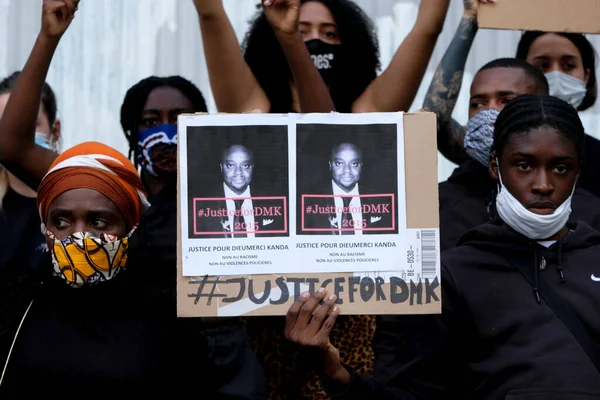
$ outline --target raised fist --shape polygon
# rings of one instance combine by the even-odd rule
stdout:
[[[298,31],[299,25],[300,0],[263,0],[263,9],[268,20],[274,29],[287,34],[292,34]]]
[[[41,32],[47,36],[53,38],[60,38],[68,28],[75,15],[78,8],[79,0],[44,0],[42,7],[42,25]]]

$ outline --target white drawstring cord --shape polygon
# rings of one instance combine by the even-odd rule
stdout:
[[[12,352],[18,336],[21,328],[30,309],[33,303],[33,299],[29,305],[22,318],[14,337],[9,351],[6,360],[2,373],[0,377],[0,385],[1,387],[3,381]]]

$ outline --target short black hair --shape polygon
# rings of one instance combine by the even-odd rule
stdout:
[[[363,158],[363,154],[361,149],[356,144],[349,142],[341,142],[336,144],[331,148],[330,159],[331,160],[333,160],[334,156],[334,154],[338,151],[340,147],[345,146],[350,146],[354,148],[359,155],[362,163]]]
[[[526,77],[533,85],[537,94],[544,95],[549,95],[549,85],[545,76],[542,72],[525,61],[515,58],[501,58],[492,61],[484,65],[478,72],[478,73],[482,71],[497,68],[507,68],[522,69],[526,76]]]
[[[190,81],[180,76],[159,77],[155,76],[151,76],[142,80],[128,90],[121,107],[120,118],[121,125],[129,144],[129,157],[137,164],[137,154],[138,126],[140,125],[143,109],[148,97],[154,89],[165,86],[172,87],[178,90],[189,99],[193,106],[195,112],[206,112],[207,108],[205,100],[200,90]]]
[[[244,149],[249,156],[252,163],[254,163],[254,152],[248,147],[242,144],[236,143],[224,147],[221,158],[221,162],[222,164],[224,160],[226,155],[230,152],[233,147],[240,147]]]
[[[41,102],[51,128],[57,118],[57,102],[55,94],[50,85],[45,82],[42,89]],[[4,79],[0,83],[0,94],[4,94],[12,92],[19,76],[21,72],[17,71]]]
[[[555,34],[566,38],[574,44],[580,52],[582,59],[583,67],[590,71],[587,87],[587,92],[581,104],[577,109],[583,111],[593,107],[596,101],[598,92],[596,73],[596,62],[597,56],[593,46],[590,42],[583,34],[575,33],[568,33],[556,32]],[[550,32],[530,31],[526,31],[522,36],[518,45],[516,58],[526,60],[531,46],[536,39]]]
[[[337,112],[350,112],[353,103],[376,77],[381,65],[379,59],[379,46],[375,28],[372,21],[358,5],[349,0],[301,0],[302,5],[309,1],[319,2],[329,9],[337,25],[337,32],[341,42],[336,63],[336,71],[330,86],[330,92]],[[259,9],[246,35],[242,46],[246,62],[270,101],[272,113],[287,113],[292,111],[292,95],[289,83],[293,78],[287,60],[275,35],[260,5]]]
[[[498,116],[495,125],[493,150],[496,156],[500,157],[511,136],[517,134],[526,134],[537,128],[544,126],[550,127],[563,137],[574,142],[576,146],[580,162],[584,163],[584,141],[585,135],[583,126],[576,109],[566,102],[556,97],[526,94],[519,96],[507,103]]]

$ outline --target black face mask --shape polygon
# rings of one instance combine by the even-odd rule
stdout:
[[[328,85],[331,83],[337,67],[336,60],[338,56],[338,50],[340,45],[335,44],[335,45],[326,43],[318,39],[313,39],[305,42],[305,43],[316,67],[319,71],[324,81]]]

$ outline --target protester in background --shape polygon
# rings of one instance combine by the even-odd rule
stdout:
[[[128,90],[121,107],[121,125],[129,144],[129,154],[140,171],[141,177],[147,191],[151,206],[142,217],[137,237],[133,237],[133,246],[143,252],[149,259],[171,264],[169,269],[174,285],[176,276],[177,232],[177,195],[176,191],[177,169],[177,116],[182,113],[206,112],[207,108],[203,95],[193,83],[179,76],[163,77],[152,76],[142,80]]]
[[[525,60],[541,70],[547,77],[550,87],[550,94],[568,102],[579,111],[584,111],[594,106],[597,98],[596,53],[592,45],[584,35],[575,33],[552,33],[531,31],[525,32],[519,43],[516,57]],[[585,161],[589,165],[584,170],[579,180],[579,185],[600,197],[600,162],[597,157],[600,152],[600,140],[586,134],[585,153]]]
[[[596,54],[592,44],[583,34],[573,33],[553,33],[534,31],[528,31],[523,34],[518,45],[516,57],[529,62],[545,74],[549,82],[551,95],[560,98],[573,106],[579,111],[584,111],[594,106],[597,98],[596,59]]]
[[[130,153],[141,170],[142,178],[150,195],[151,206],[142,218],[137,236],[132,237],[132,251],[139,251],[150,260],[162,261],[173,265],[164,272],[172,282],[173,303],[175,303],[177,236],[176,154],[177,115],[183,113],[206,112],[207,108],[201,92],[190,82],[180,77],[151,77],[141,81],[127,92],[121,110],[121,124],[130,145]],[[302,68],[302,58],[295,55],[293,46],[290,55],[290,62],[293,70],[298,71],[299,87],[309,88],[299,93],[304,110],[326,112],[331,110],[331,99],[317,95],[325,90],[318,88],[324,86],[309,57],[309,64],[314,73],[307,69],[296,68],[294,61],[298,60]],[[239,336],[239,318],[233,318],[210,322],[223,338],[229,330],[231,339],[215,342],[212,351],[222,354],[236,354],[237,343],[242,340]],[[328,101],[324,108],[320,105]],[[289,38],[294,39],[293,33]]]
[[[471,229],[495,218],[496,214],[495,200],[497,191],[497,183],[488,175],[487,162],[493,140],[494,126],[497,116],[507,102],[522,94],[531,94],[548,95],[549,91],[548,82],[541,72],[525,61],[507,58],[495,60],[482,67],[475,76],[472,83],[469,111],[469,121],[465,138],[465,149],[471,158],[457,167],[447,181],[440,183],[439,188],[440,210],[441,252],[453,247],[461,236]],[[595,229],[600,229],[600,198],[578,187],[573,195],[573,219],[584,221]],[[440,69],[444,64],[444,60],[440,63]]]
[[[195,4],[198,11],[211,83],[219,112],[241,112],[257,109],[267,112],[328,112],[334,110],[347,112],[374,111],[398,111],[409,107],[416,93],[444,20],[448,5],[448,1],[422,1],[418,22],[397,53],[389,68],[377,80],[378,52],[372,24],[360,9],[351,1],[265,1],[247,36],[245,43],[245,61],[220,0],[196,0]],[[283,341],[284,318],[279,317],[245,318],[246,328],[268,379],[268,397],[273,398],[328,398],[312,372],[311,360],[295,351]],[[341,345],[342,357],[349,362],[360,365],[363,373],[372,374],[373,353],[370,345],[374,332],[375,316],[347,316],[340,319],[340,327],[332,332],[333,340]]]
[[[469,118],[468,133],[465,137],[470,158],[459,165],[445,182],[439,183],[440,223],[440,243],[442,252],[453,247],[461,236],[469,230],[493,219],[496,184],[489,175],[487,165],[493,138],[494,124],[497,116],[507,102],[523,94],[548,94],[548,84],[543,74],[526,62],[520,60],[504,58],[492,61],[481,68],[474,77],[470,90]],[[438,102],[433,104],[426,101],[426,108],[437,113],[452,114],[455,103],[451,104],[452,109],[443,108],[449,104]],[[440,63],[435,76],[440,76],[454,54],[453,42]],[[457,32],[455,40],[460,40]],[[427,95],[430,96],[433,86]]]
[[[136,365],[111,365],[109,358],[95,367],[107,369],[109,376],[117,377],[121,375],[126,382],[115,382],[115,386],[131,387],[148,383],[148,397],[153,394],[152,389],[163,384],[175,387],[177,383],[169,379],[180,372],[177,364],[191,367],[181,373],[191,373],[185,381],[204,376],[204,368],[209,368],[208,381],[210,394],[214,388],[223,398],[262,398],[264,378],[247,343],[247,339],[237,320],[223,326],[216,324],[202,327],[200,319],[180,320],[176,319],[175,283],[176,273],[175,264],[166,266],[162,259],[149,258],[145,248],[127,244],[129,270],[138,272],[123,273],[123,280],[115,279],[115,286],[124,285],[121,291],[115,289],[115,300],[109,303],[105,296],[102,302],[94,296],[102,296],[97,290],[82,291],[81,298],[70,298],[71,292],[65,293],[69,301],[53,303],[62,305],[76,303],[80,308],[89,305],[84,300],[96,301],[98,305],[77,311],[68,307],[63,311],[73,312],[79,318],[88,317],[85,327],[66,327],[63,335],[92,335],[83,343],[79,343],[80,354],[89,354],[89,346],[98,341],[105,346],[123,335],[123,341],[105,356],[117,360],[128,350],[142,358],[130,360]],[[53,165],[68,166],[97,165],[88,155],[95,153],[71,154],[61,165],[55,162],[56,154],[34,143],[35,120],[43,83],[56,48],[74,16],[78,4],[78,0],[43,1],[42,28],[28,61],[15,86],[0,125],[0,162],[31,187],[36,187]],[[90,213],[86,207],[92,207],[89,202],[70,200],[63,208],[68,213],[54,222],[62,227],[70,225],[68,218],[85,221],[99,229],[107,224],[108,217],[101,212]],[[123,201],[120,184],[104,179],[109,183],[92,188],[114,202]],[[62,373],[90,377],[95,371],[86,370],[83,360],[74,358]],[[185,343],[189,351],[200,351],[198,359],[167,347]],[[100,321],[120,309],[124,312],[115,316],[116,325],[107,325]],[[141,219],[139,215],[135,221],[129,223],[125,233],[119,231],[117,237],[130,234]],[[0,291],[6,298],[24,298],[17,288],[11,292]],[[77,381],[89,388],[91,381],[106,380],[101,370],[95,379]],[[14,317],[20,310],[3,301],[1,305],[12,308],[5,313]],[[143,305],[149,307],[135,317],[130,316],[136,306]],[[60,169],[77,175],[85,169]],[[153,359],[155,353],[144,353],[148,348],[156,349],[159,358]],[[124,165],[128,162],[114,154],[110,156]],[[81,394],[85,388],[75,391],[71,385],[67,392]],[[164,377],[153,374],[166,366]],[[140,333],[139,343],[127,342],[137,337],[135,331]],[[18,326],[20,321],[10,318],[11,327]],[[123,168],[112,166],[113,172],[119,175]],[[209,343],[208,354],[202,349],[207,339]],[[135,184],[136,191],[143,191],[144,186]],[[56,335],[64,328],[54,325]],[[134,287],[132,291],[137,297],[129,297],[128,290]],[[89,184],[85,178],[80,176],[78,182]],[[153,322],[165,328],[154,330]],[[64,351],[59,344],[50,348]],[[52,353],[46,360],[50,366],[50,358],[58,355]],[[55,380],[63,385],[68,378]],[[108,288],[111,282],[97,286]],[[67,207],[81,207],[76,212]],[[180,328],[185,336],[177,337]],[[83,269],[90,271],[81,259]],[[49,305],[43,309],[55,312]],[[50,237],[58,235],[51,230]],[[104,357],[101,348],[95,348]],[[106,308],[107,303],[117,305]],[[77,322],[63,321],[68,325]],[[189,337],[196,341],[182,340]],[[45,321],[56,324],[61,321]],[[129,337],[129,328],[134,334]],[[52,290],[52,284],[45,286]],[[146,392],[140,388],[140,395]]]
[[[571,99],[572,106],[581,100],[578,109],[581,111],[594,104],[597,93],[595,71],[595,55],[590,43],[581,35],[561,35],[549,34],[525,33],[520,44],[517,57],[530,62],[544,73],[549,72],[550,92],[564,99]],[[436,112],[438,120],[438,148],[445,157],[457,165],[469,159],[464,147],[466,129],[453,119],[451,114],[458,97],[468,54],[478,30],[477,17],[479,3],[492,3],[497,0],[464,0],[465,12],[452,42],[432,81],[424,103],[424,110]],[[585,162],[589,163],[578,183],[578,187],[585,189],[595,195],[600,196],[600,158],[596,157],[600,150],[600,141],[586,134]],[[559,58],[563,64],[560,70],[571,70],[569,75],[587,83],[584,98],[580,84],[574,91],[565,87],[565,77],[556,73]]]
[[[444,398],[499,399],[511,398],[546,399],[600,398],[600,361],[597,344],[600,328],[596,311],[600,298],[595,277],[598,273],[595,261],[600,255],[600,234],[583,222],[567,224],[573,192],[582,168],[584,129],[575,109],[566,102],[551,96],[522,95],[508,103],[498,117],[494,131],[493,152],[489,160],[490,173],[500,187],[498,202],[499,220],[477,227],[463,237],[458,246],[442,255],[442,313],[433,317],[427,327],[410,333],[391,322],[377,326],[376,351],[376,379],[365,378],[340,361],[339,354],[328,338],[340,309],[335,303],[335,296],[324,297],[324,293],[302,295],[291,307],[287,314],[286,336],[295,343],[319,352],[312,357],[315,367],[328,381],[328,391],[341,399],[421,399]],[[324,306],[318,305],[325,298]]]
[[[417,22],[396,53],[388,68],[378,77],[379,53],[373,24],[356,4],[348,0],[301,0],[301,7],[297,7],[297,1],[277,0],[276,4],[299,9],[299,28],[307,48],[330,91],[336,110],[340,112],[379,112],[408,110],[416,94],[443,25],[449,0],[421,0]],[[274,24],[269,22],[267,13],[259,12],[245,38],[242,51],[220,0],[193,0],[198,13],[212,91],[219,111],[237,113],[258,109],[264,112],[283,113],[300,111],[299,93],[288,64],[291,52],[281,33],[293,28],[290,19]]]
[[[29,268],[36,265],[41,254],[40,246],[46,243],[40,227],[41,223],[36,203],[36,192],[18,179],[4,168],[0,168],[0,281],[10,281],[13,274],[19,273],[18,270]],[[37,112],[35,140],[37,144],[55,152],[59,151],[60,129],[60,122],[57,118],[57,104],[55,95],[49,84],[43,83],[41,100]],[[19,71],[0,81],[0,120],[2,117],[7,103],[19,75]]]

